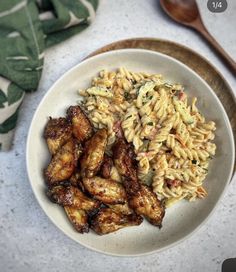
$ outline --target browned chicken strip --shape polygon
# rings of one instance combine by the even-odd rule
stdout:
[[[132,180],[132,182],[126,183],[125,183],[127,187],[131,187],[128,190],[130,194],[131,190],[134,194],[136,192],[140,189],[140,185],[138,181],[137,172],[137,168],[135,160],[135,155],[131,147],[124,139],[120,138],[116,141],[116,142],[113,147],[113,157],[115,166],[119,173],[124,179],[125,180]]]
[[[92,217],[91,222],[91,227],[97,234],[102,235],[110,233],[118,230],[125,227],[132,226],[136,226],[141,224],[143,220],[141,216],[135,214],[127,215],[117,212],[109,208],[102,208],[96,215]]]
[[[65,206],[70,206],[75,208],[78,210],[83,210],[89,213],[94,212],[94,210],[98,209],[100,205],[100,202],[96,200],[92,199],[88,197],[79,189],[73,186],[64,186],[60,185],[54,187],[50,190],[49,190],[47,194],[52,201],[60,205]]]
[[[93,130],[92,126],[89,120],[85,114],[80,107],[81,106],[70,106],[67,111],[68,120],[72,123],[72,128],[73,134],[78,140],[78,141],[82,142],[87,140],[92,136]]]
[[[52,157],[51,161],[45,171],[45,176],[47,180],[48,185],[51,186],[55,185],[64,180],[68,179],[72,175],[77,164],[77,160],[78,158],[77,153],[77,149],[75,141],[71,139],[71,140],[61,147],[59,151]]]
[[[59,151],[53,156],[51,161],[45,171],[45,176],[47,180],[48,185],[51,186],[55,185],[62,181],[67,179],[70,178],[74,171],[77,164],[79,151],[78,152],[79,148],[78,146],[73,139],[71,139],[59,149]]]
[[[137,214],[142,215],[152,224],[156,226],[161,227],[162,225],[162,220],[165,214],[165,210],[163,206],[159,200],[157,198],[156,194],[149,187],[145,185],[141,185],[141,189],[134,195],[129,196],[129,206],[133,209],[134,209]]]
[[[84,153],[80,161],[81,170],[81,174],[83,177],[87,177],[89,178],[95,176],[99,170],[102,163],[107,142],[107,139],[108,135],[106,130],[105,129],[101,129],[96,132],[85,144]]]
[[[84,178],[83,181],[84,186],[87,191],[95,198],[101,201],[106,204],[113,204],[124,203],[127,199],[125,190],[121,183],[119,183],[111,179],[105,179],[98,177],[94,177],[92,178]]]
[[[109,178],[111,177],[111,173],[113,165],[113,161],[112,158],[105,154],[104,153],[104,157],[103,162],[101,166],[100,173],[103,178]]]
[[[89,231],[88,217],[87,213],[83,210],[75,208],[71,206],[65,206],[64,208],[69,220],[70,220],[75,229],[80,233],[88,233]]]
[[[113,148],[113,151],[115,164],[119,172],[124,178],[124,186],[128,197],[128,201],[129,205],[137,214],[142,215],[153,225],[161,227],[163,217],[165,213],[165,209],[161,203],[157,198],[156,194],[149,187],[145,185],[141,185],[137,177],[137,171],[136,166],[134,161],[135,157],[129,145],[122,139],[118,139]]]
[[[50,118],[45,128],[44,134],[44,138],[45,138],[50,152],[53,156],[58,151],[63,144],[64,144],[71,138],[72,134],[72,127],[71,125],[66,118],[58,118],[56,119]]]

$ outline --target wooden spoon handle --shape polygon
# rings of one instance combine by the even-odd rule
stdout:
[[[195,21],[194,28],[200,32],[203,36],[211,45],[216,51],[218,53],[219,53],[229,67],[232,71],[235,77],[236,75],[236,63],[226,52],[219,44],[211,35],[205,27],[201,19],[201,17],[199,20]]]

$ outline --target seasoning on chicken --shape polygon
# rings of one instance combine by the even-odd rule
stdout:
[[[54,187],[47,192],[48,197],[54,202],[62,206],[68,206],[73,207],[77,209],[86,211],[86,212],[90,213],[99,208],[100,204],[100,202],[96,200],[92,199],[88,197],[79,189],[73,186],[65,186],[59,185]]]
[[[129,207],[128,202],[123,203],[125,204],[108,204],[109,207],[115,211],[121,213],[125,215],[133,214],[135,212]]]
[[[111,173],[113,165],[113,163],[112,158],[105,154],[104,153],[104,157],[103,162],[101,166],[100,173],[103,178],[109,178],[111,177]]]
[[[71,206],[65,206],[64,209],[68,217],[68,218],[71,222],[75,229],[80,233],[88,233],[89,231],[88,217],[87,213],[83,210],[75,208]]]
[[[57,119],[50,118],[45,128],[44,133],[44,137],[46,140],[48,147],[49,150],[52,155],[56,154],[56,153],[60,148],[63,144],[64,144],[71,138],[72,134],[72,127],[71,125],[66,118],[55,118]]]
[[[81,174],[83,177],[87,177],[89,178],[95,176],[99,170],[102,163],[107,142],[108,135],[106,130],[105,129],[101,129],[96,132],[85,144],[84,153],[80,161],[81,170]]]
[[[52,158],[51,161],[45,171],[45,176],[47,180],[49,186],[52,186],[58,184],[58,183],[71,177],[77,165],[79,150],[80,147],[76,144],[75,140],[71,139],[65,144],[64,144]]]
[[[95,198],[101,201],[105,204],[112,204],[125,203],[126,199],[126,193],[124,188],[122,184],[115,181],[111,179],[104,179],[100,177],[95,177],[91,178],[84,178],[83,180],[83,184],[86,190]]]
[[[92,136],[93,130],[92,126],[89,120],[85,114],[80,107],[81,106],[70,106],[67,111],[68,120],[72,123],[72,128],[73,134],[77,139],[79,142],[83,142],[87,140]]]
[[[141,224],[143,220],[141,216],[135,214],[127,215],[117,212],[110,208],[103,208],[99,210],[99,211],[96,215],[91,218],[91,227],[97,234],[102,235],[110,233],[118,230],[125,227],[132,226],[136,226]]]

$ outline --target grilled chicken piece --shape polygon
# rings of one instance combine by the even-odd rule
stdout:
[[[92,126],[89,120],[85,114],[80,107],[81,106],[70,106],[67,111],[68,120],[72,123],[72,127],[73,135],[77,138],[79,142],[82,142],[87,140],[92,136],[93,130]]]
[[[103,162],[101,166],[100,172],[102,177],[108,179],[106,178],[110,178],[111,177],[111,173],[113,165],[113,161],[112,158],[105,154],[104,153],[104,157]]]
[[[89,178],[95,176],[99,170],[101,165],[103,161],[104,153],[106,147],[108,135],[106,130],[105,129],[101,129],[96,132],[85,144],[84,153],[80,161],[81,171],[81,176]]]
[[[124,188],[122,184],[110,179],[105,179],[98,177],[94,177],[92,178],[84,178],[83,180],[83,184],[86,190],[95,198],[101,201],[106,204],[112,204],[125,203],[126,199],[126,193]]]
[[[96,215],[92,217],[91,222],[91,227],[97,234],[102,235],[110,233],[118,230],[125,227],[132,226],[136,226],[141,224],[143,220],[141,216],[135,214],[127,215],[117,212],[110,208],[103,208],[99,210],[99,211]]]
[[[88,217],[87,213],[83,210],[75,208],[71,206],[65,206],[64,208],[67,215],[72,224],[76,230],[80,233],[88,233],[89,231]]]
[[[79,189],[73,186],[66,186],[58,185],[49,190],[47,194],[50,199],[54,202],[60,205],[65,206],[69,206],[74,208],[78,210],[83,210],[89,213],[93,213],[94,211],[100,207],[100,202],[96,200],[92,199],[88,197]]]
[[[53,156],[51,161],[45,171],[45,176],[47,180],[49,186],[52,186],[58,184],[58,183],[71,177],[77,165],[79,151],[79,147],[75,142],[75,140],[71,139],[67,142],[67,143],[62,146],[57,153]]]
[[[119,174],[126,180],[130,180],[133,182],[127,183],[127,186],[132,185],[129,190],[129,192],[133,191],[133,193],[137,192],[140,188],[140,185],[138,181],[137,172],[137,166],[135,160],[135,155],[131,147],[123,138],[119,138],[116,142],[113,147],[113,157],[115,166],[118,171]]]
[[[77,188],[73,186],[67,186],[57,185],[47,192],[47,194],[52,201],[60,205],[64,206],[65,211],[69,219],[77,231],[81,233],[88,232],[89,230],[88,218],[93,215],[97,212],[101,204],[99,201],[91,199],[84,194]]]
[[[161,203],[157,198],[156,194],[149,187],[145,185],[141,185],[137,177],[137,169],[134,161],[135,157],[131,148],[123,139],[118,139],[113,148],[113,153],[115,164],[119,172],[124,178],[124,186],[128,197],[128,201],[129,205],[137,214],[142,215],[153,225],[161,227],[162,220],[164,216],[165,210]]]
[[[160,227],[162,226],[162,220],[165,214],[165,210],[163,206],[159,200],[157,198],[156,194],[149,187],[145,185],[141,185],[141,189],[134,195],[129,195],[129,205],[137,214],[142,215],[153,225]]]
[[[48,147],[49,150],[52,155],[56,154],[56,153],[60,148],[63,144],[64,144],[71,138],[72,134],[72,127],[70,123],[68,122],[66,118],[60,118],[54,119],[50,117],[50,118],[45,128],[44,133],[44,137],[46,140]]]

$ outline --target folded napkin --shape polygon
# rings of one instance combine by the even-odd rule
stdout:
[[[0,150],[6,150],[10,149],[17,120],[18,111],[24,97],[25,92],[30,92],[36,90],[42,73],[44,57],[44,50],[48,47],[60,42],[83,30],[93,21],[99,0],[11,0],[0,1]]]

